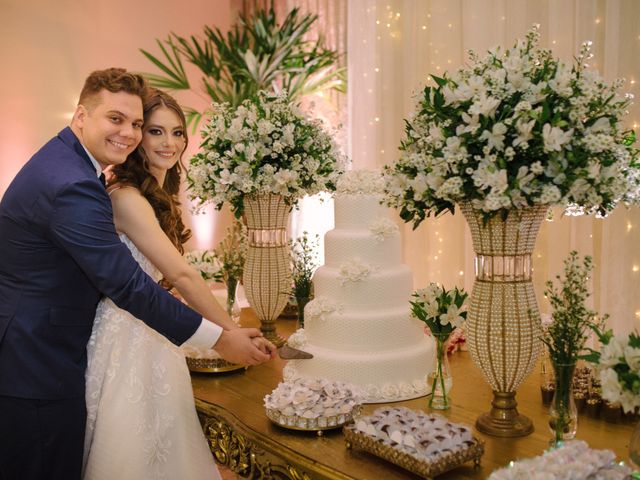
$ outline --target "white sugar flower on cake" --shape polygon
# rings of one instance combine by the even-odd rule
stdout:
[[[372,384],[368,384],[366,388],[366,392],[367,400],[369,401],[373,401],[378,400],[381,396],[380,388],[376,385]]]
[[[427,379],[425,376],[425,378],[421,380],[417,379],[412,382],[412,386],[416,393],[422,393],[426,391],[427,389]]]
[[[358,259],[353,259],[342,263],[339,268],[339,274],[342,284],[346,284],[348,282],[357,282],[367,277],[372,273],[377,270],[377,266],[370,265]]]
[[[382,195],[384,191],[384,180],[380,171],[374,170],[352,170],[346,172],[339,177],[336,186],[336,194],[349,195]]]
[[[320,296],[309,302],[305,308],[305,314],[308,320],[317,319],[321,321],[325,320],[328,315],[334,312],[339,312],[342,307],[332,300],[324,296]]]
[[[300,328],[289,337],[286,342],[290,347],[295,348],[301,348],[307,345],[308,341],[304,328]]]
[[[407,397],[415,393],[413,386],[406,382],[401,382],[398,384],[399,392],[401,397]]]
[[[399,387],[393,384],[388,383],[383,385],[381,390],[383,395],[387,398],[393,399],[398,397],[399,393]]]
[[[375,237],[377,241],[381,242],[388,238],[392,237],[398,234],[399,232],[398,226],[389,218],[382,217],[377,219],[372,223],[370,224],[369,229]]]

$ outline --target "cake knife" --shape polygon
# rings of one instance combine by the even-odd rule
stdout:
[[[313,358],[313,355],[307,352],[291,347],[285,343],[282,347],[278,348],[278,353],[281,359],[287,360],[300,359],[309,359]]]

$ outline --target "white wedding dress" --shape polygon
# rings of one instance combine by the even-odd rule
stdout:
[[[184,357],[178,348],[161,335],[127,312],[119,308],[109,299],[103,299],[98,306],[92,333],[88,346],[88,365],[86,375],[87,424],[86,429],[83,480],[152,480],[157,479],[205,480],[221,479],[197,417],[190,378]],[[125,235],[120,236],[146,273],[157,281],[162,275]]]

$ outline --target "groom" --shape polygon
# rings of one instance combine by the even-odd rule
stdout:
[[[253,365],[267,361],[271,356],[255,346],[252,339],[261,335],[257,329],[223,330],[176,300],[142,271],[114,230],[110,200],[104,188],[102,169],[122,163],[140,142],[143,117],[142,99],[146,86],[143,77],[113,68],[92,73],[86,80],[72,123],[37,152],[18,173],[0,202],[0,480],[80,479],[81,473],[86,411],[85,394],[86,345],[90,335],[98,301],[105,295],[178,345],[186,342],[205,348],[215,347],[219,354],[232,362]]]

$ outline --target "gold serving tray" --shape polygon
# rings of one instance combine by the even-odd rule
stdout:
[[[229,372],[247,368],[246,366],[237,364],[231,363],[221,358],[213,358],[215,359],[185,357],[188,367],[191,372],[206,373],[218,373]]]
[[[356,430],[354,425],[347,425],[342,429],[345,437],[347,448],[363,450],[399,466],[413,473],[428,479],[444,473],[456,468],[470,460],[474,460],[474,464],[478,466],[484,451],[484,442],[474,437],[472,445],[465,449],[443,456],[432,462],[425,461],[380,442],[370,436]]]
[[[267,416],[272,422],[285,429],[300,431],[315,431],[318,436],[322,436],[323,431],[341,428],[348,423],[353,421],[353,417],[360,410],[360,406],[356,406],[350,413],[326,417],[320,417],[313,419],[309,419],[297,416],[290,416],[282,415],[278,410],[272,409],[266,409]]]

